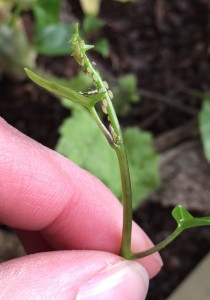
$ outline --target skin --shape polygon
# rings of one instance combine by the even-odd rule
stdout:
[[[67,159],[27,137],[12,127],[0,117],[0,223],[13,227],[16,231],[26,250],[29,255],[0,264],[0,300],[12,299],[66,299],[70,300],[97,299],[114,299],[118,300],[131,299],[135,300],[145,299],[148,287],[149,278],[155,276],[163,265],[158,253],[142,259],[137,262],[127,261],[117,255],[120,247],[122,224],[122,206],[112,193],[96,178]],[[144,232],[134,223],[132,237],[132,251],[142,251],[152,246],[151,242]]]

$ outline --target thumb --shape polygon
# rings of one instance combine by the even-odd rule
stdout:
[[[1,294],[0,299],[4,300],[8,299],[13,300],[37,299],[38,296],[41,299],[76,300],[108,300],[113,299],[118,300],[125,300],[129,299],[136,300],[141,300],[145,299],[148,286],[148,277],[146,272],[142,266],[136,262],[127,261],[113,254],[109,253],[94,251],[59,251],[55,252],[50,252],[35,254],[0,264],[0,288]]]

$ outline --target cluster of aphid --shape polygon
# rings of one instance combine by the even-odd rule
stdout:
[[[88,74],[93,81],[96,87],[96,89],[85,93],[79,92],[82,94],[86,94],[87,96],[91,96],[98,93],[104,93],[104,94],[101,105],[102,110],[107,117],[107,119],[109,123],[108,128],[109,126],[109,131],[113,139],[114,143],[118,144],[121,140],[121,135],[117,134],[113,124],[111,122],[109,115],[109,104],[113,98],[113,94],[111,90],[110,91],[109,86],[107,82],[102,80],[98,72],[94,69],[95,64],[93,61],[92,64],[86,55],[85,52],[94,47],[91,45],[86,45],[82,39],[80,37],[78,33],[76,33],[72,36],[71,40],[72,46],[72,55],[78,63],[82,68],[84,72]]]

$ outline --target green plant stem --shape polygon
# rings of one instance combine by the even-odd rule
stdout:
[[[122,188],[123,200],[123,224],[122,235],[120,251],[120,255],[124,257],[125,258],[129,259],[131,254],[131,244],[132,222],[132,195],[131,186],[130,175],[127,157],[126,151],[123,141],[120,147],[116,149],[117,156],[120,169],[121,179]]]
[[[94,119],[112,147],[116,152],[120,169],[121,181],[122,187],[123,209],[123,222],[122,237],[120,251],[120,255],[126,258],[130,258],[131,254],[131,243],[132,221],[132,197],[130,175],[126,151],[119,122],[112,102],[113,95],[107,83],[103,81],[99,73],[95,68],[95,66],[88,58],[85,52],[94,46],[86,45],[84,41],[80,38],[78,28],[78,24],[76,24],[75,29],[75,33],[70,40],[72,44],[73,48],[72,54],[83,69],[85,73],[87,73],[93,81],[100,94],[103,93],[102,99],[102,111],[106,114],[109,125],[108,124],[109,130],[106,128],[100,119],[94,107],[93,103],[89,102],[90,106],[88,107]]]
[[[131,244],[132,222],[132,196],[130,176],[129,168],[126,151],[124,144],[123,139],[118,120],[111,102],[108,98],[109,101],[110,119],[112,119],[113,125],[118,129],[117,132],[118,136],[120,136],[120,144],[116,145],[110,133],[104,125],[100,119],[94,107],[89,108],[91,114],[99,127],[107,139],[110,144],[116,152],[120,169],[121,183],[122,187],[123,207],[123,220],[122,237],[120,251],[120,255],[124,257],[129,259],[131,254]]]
[[[94,107],[89,109],[94,119],[112,147],[113,147],[117,155],[120,171],[122,189],[123,205],[123,220],[122,237],[120,251],[120,255],[125,258],[129,259],[131,255],[131,243],[132,221],[132,198],[131,185],[129,168],[126,151],[124,144],[122,135],[117,117],[114,110],[112,106],[112,102],[110,100],[109,106],[111,113],[112,120],[114,121],[115,128],[119,128],[117,133],[120,137],[120,141],[119,146],[115,144],[111,135],[100,119]]]
[[[137,253],[132,253],[130,257],[130,259],[139,259],[152,254],[159,251],[164,248],[169,244],[175,239],[176,239],[183,230],[183,229],[179,227],[171,233],[166,239],[153,247],[147,250]]]

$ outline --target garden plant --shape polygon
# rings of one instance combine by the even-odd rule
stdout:
[[[26,72],[30,79],[42,87],[60,97],[82,105],[89,111],[98,126],[105,137],[110,147],[115,151],[118,160],[121,178],[123,205],[123,224],[121,246],[120,255],[127,259],[137,259],[151,254],[162,249],[174,240],[180,233],[189,228],[201,226],[210,225],[210,216],[206,217],[193,217],[186,209],[179,205],[174,208],[172,212],[173,217],[177,223],[177,227],[166,239],[150,249],[137,253],[133,253],[131,250],[132,214],[132,197],[131,184],[128,161],[126,151],[126,147],[121,129],[114,107],[113,102],[114,96],[107,82],[103,80],[99,72],[96,68],[95,63],[91,62],[85,53],[93,47],[92,45],[87,45],[79,35],[78,24],[76,24],[74,33],[70,40],[72,48],[72,55],[85,73],[89,75],[94,85],[94,90],[90,91],[86,93],[78,92],[58,82],[45,79],[37,75],[29,69],[25,69]],[[101,110],[106,117],[106,121],[102,122]],[[100,110],[99,108],[98,103],[102,104]]]

